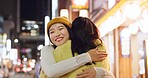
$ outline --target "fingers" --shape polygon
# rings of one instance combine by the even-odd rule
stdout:
[[[98,54],[98,57],[102,58],[100,57],[105,57],[109,54]]]
[[[83,78],[88,77],[88,72],[84,72],[77,74],[76,78]]]
[[[99,56],[97,57],[105,57],[109,54],[101,52],[100,52],[95,53]]]
[[[105,57],[103,58],[99,58],[99,61],[102,61],[106,59]]]
[[[106,58],[108,54],[107,55],[106,51],[98,51],[96,47],[95,49],[92,49],[88,51],[89,54],[93,62],[98,62],[103,60],[106,59]]]
[[[97,53],[102,53],[107,54],[106,51],[102,51],[96,50],[99,52]]]
[[[98,51],[97,54],[103,55],[107,55],[109,54],[104,51]]]
[[[84,78],[88,77],[88,74],[84,74],[80,75],[77,75],[76,78]]]
[[[97,55],[98,61],[102,61],[105,60],[108,54],[106,53],[97,53]]]
[[[107,55],[108,54],[100,54],[99,56],[98,54],[98,59],[101,60],[102,60],[106,59]]]

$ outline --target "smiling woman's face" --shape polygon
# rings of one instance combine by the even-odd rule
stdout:
[[[50,38],[53,44],[57,46],[59,46],[65,43],[69,38],[69,33],[67,29],[64,25],[60,23],[58,23],[51,25],[51,26],[48,33],[49,33]]]

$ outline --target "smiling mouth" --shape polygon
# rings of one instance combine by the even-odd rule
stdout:
[[[63,38],[64,37],[59,37],[55,39],[56,42],[60,42]]]

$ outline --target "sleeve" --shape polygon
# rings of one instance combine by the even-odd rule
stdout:
[[[115,78],[115,77],[112,72],[109,71],[101,67],[94,67],[94,68],[96,71],[96,78]]]
[[[92,61],[88,53],[85,53],[74,57],[69,59],[67,59],[57,63],[56,62],[53,55],[54,48],[51,46],[45,46],[41,51],[41,63],[42,69],[46,75],[50,78],[58,77],[70,72],[76,69],[81,66],[82,66],[87,63]]]

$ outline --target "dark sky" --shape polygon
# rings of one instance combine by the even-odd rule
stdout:
[[[21,19],[30,20],[35,20],[36,19],[36,15],[37,11],[36,13],[37,9],[36,6],[37,2],[36,4],[37,0],[19,0],[21,1],[20,6],[20,15]]]

